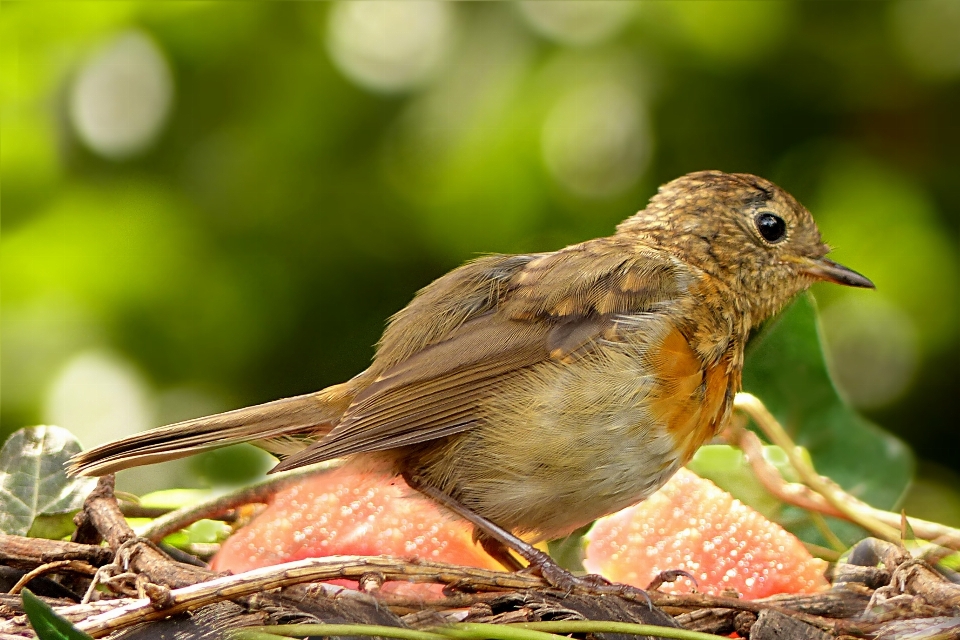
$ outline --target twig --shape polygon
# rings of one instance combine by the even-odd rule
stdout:
[[[614,621],[569,620],[567,621],[549,621],[518,623],[512,626],[558,634],[583,633],[594,635],[601,633],[639,635],[647,634],[655,637],[688,639],[715,639],[721,636],[682,629],[676,629]]]
[[[773,443],[781,447],[805,484],[787,483],[775,468],[763,458],[761,441],[755,435],[741,427],[732,429],[735,444],[741,447],[758,478],[771,494],[787,503],[827,515],[842,518],[858,524],[876,537],[899,543],[900,539],[901,514],[877,509],[855,498],[831,481],[818,475],[813,467],[797,452],[797,448],[786,432],[758,398],[746,393],[738,393],[734,405],[748,414]],[[907,521],[917,536],[941,546],[960,550],[960,530],[943,525],[911,517]]]
[[[83,573],[87,575],[95,575],[98,569],[86,562],[75,560],[61,560],[44,564],[24,574],[8,592],[9,595],[16,595],[33,579],[42,575],[61,569],[68,568],[75,572]]]
[[[14,639],[19,640],[27,640],[36,635],[26,617],[22,612],[22,601],[19,595],[15,597],[15,602],[11,602],[14,598],[8,598],[3,594],[4,602],[0,603],[6,609],[5,613],[14,612],[19,614],[0,621],[0,640]],[[97,614],[109,611],[131,600],[127,599],[110,599],[82,605],[73,604],[54,608],[56,612],[70,621],[75,623]],[[49,602],[48,598],[43,599]]]
[[[148,599],[128,600],[116,609],[83,619],[77,626],[97,638],[137,622],[152,620],[194,609],[225,599],[236,599],[269,590],[301,583],[343,578],[356,580],[373,571],[381,573],[387,580],[468,585],[471,589],[511,591],[546,587],[541,579],[531,575],[456,566],[433,562],[409,562],[387,557],[333,556],[304,560],[254,570],[233,576],[223,577],[174,590],[165,595],[162,608]],[[658,605],[680,608],[719,607],[757,612],[772,608],[806,619],[821,627],[835,627],[835,622],[809,613],[805,614],[788,607],[793,601],[773,598],[761,601],[751,601],[700,594],[669,594],[652,592],[651,596]],[[74,613],[75,606],[57,611],[65,615]],[[810,601],[810,597],[796,599],[796,605]]]
[[[339,462],[326,462],[272,475],[260,482],[202,502],[170,512],[137,529],[139,535],[154,542],[158,542],[168,535],[180,530],[202,519],[215,519],[240,506],[257,503],[266,503],[270,497],[282,489],[307,477],[339,465]]]
[[[392,638],[396,640],[448,640],[446,636],[430,631],[380,625],[348,624],[293,624],[278,626],[256,626],[228,631],[224,636],[224,640],[251,640],[305,636],[322,634],[326,637],[347,633],[361,637],[368,636]]]
[[[217,576],[213,572],[171,560],[151,543],[138,537],[124,519],[114,495],[114,477],[112,474],[100,478],[96,487],[86,499],[83,510],[77,515],[78,531],[90,525],[105,539],[116,554],[114,562],[122,565],[121,570],[145,574],[150,582],[175,588],[189,585]]]
[[[253,627],[232,632],[227,636],[228,640],[258,639],[258,634],[269,634],[282,637],[355,635],[364,637],[375,636],[395,638],[399,640],[447,640],[451,638],[465,640],[565,640],[565,634],[576,633],[598,634],[604,632],[685,640],[721,640],[721,636],[671,627],[619,622],[572,620],[561,621],[496,624],[467,622],[416,630],[374,625],[340,624],[308,624]]]
[[[173,590],[165,597],[162,609],[158,609],[150,599],[139,599],[105,613],[87,618],[76,626],[96,638],[134,623],[157,619],[226,599],[234,599],[269,590],[300,583],[343,578],[356,580],[369,571],[379,571],[389,580],[417,582],[437,582],[446,584],[468,582],[474,588],[500,590],[528,589],[545,586],[541,579],[531,575],[492,571],[431,562],[409,563],[386,557],[330,556],[299,561],[253,570],[233,576],[227,576]]]
[[[504,592],[546,588],[541,579],[528,574],[501,572],[429,562],[413,562],[384,557],[333,556],[299,561],[255,570],[234,576],[227,576],[162,593],[163,598],[120,599],[59,608],[57,612],[78,623],[79,627],[97,638],[139,622],[150,621],[224,600],[235,600],[254,594],[296,584],[341,578],[357,580],[372,572],[380,573],[386,580],[457,585],[472,589]],[[706,608],[720,608],[758,613],[766,609],[774,609],[827,629],[841,629],[846,622],[829,618],[844,617],[863,610],[862,597],[842,590],[807,596],[777,596],[754,601],[700,594],[670,594],[651,591],[650,597],[658,606],[675,610],[692,610]],[[494,595],[480,594],[459,594],[431,601],[380,594],[379,600],[389,608],[422,608],[428,606],[466,606]],[[369,595],[319,584],[323,590],[336,589],[340,595],[368,599]],[[0,623],[0,634],[18,629],[14,622]]]
[[[29,569],[47,563],[62,560],[83,560],[93,565],[98,566],[111,562],[113,558],[112,550],[98,546],[71,542],[38,538],[29,538],[4,534],[0,533],[0,562],[16,567]]]
[[[960,616],[960,585],[951,583],[938,573],[933,570],[922,561],[914,560],[901,564],[894,573],[891,583],[903,593],[922,597],[925,602],[941,610],[944,614]]]

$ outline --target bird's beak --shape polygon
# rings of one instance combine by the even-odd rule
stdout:
[[[857,272],[842,265],[825,258],[805,260],[804,272],[818,279],[848,286],[874,289],[875,285],[869,279]]]

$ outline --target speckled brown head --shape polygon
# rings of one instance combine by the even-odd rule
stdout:
[[[664,247],[680,258],[728,284],[755,320],[769,317],[796,294],[820,279],[849,286],[873,288],[874,284],[863,275],[825,258],[830,249],[823,241],[811,214],[791,195],[768,180],[749,174],[730,174],[717,171],[702,171],[683,176],[662,186],[646,208],[618,225],[617,233],[635,235],[644,242]]]

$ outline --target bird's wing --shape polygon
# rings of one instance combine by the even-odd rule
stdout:
[[[408,308],[393,318],[371,370],[380,368],[377,378],[355,398],[338,425],[319,442],[283,461],[276,471],[360,452],[382,450],[419,443],[465,431],[476,423],[478,402],[504,379],[541,362],[578,357],[590,352],[598,339],[617,340],[619,315],[659,312],[689,289],[693,278],[686,265],[655,249],[623,245],[624,241],[615,237],[586,242],[554,253],[529,256],[493,256],[449,274],[421,292]],[[459,273],[468,286],[459,286],[454,276]],[[483,278],[485,269],[494,276]]]

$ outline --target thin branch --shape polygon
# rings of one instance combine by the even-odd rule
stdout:
[[[154,542],[159,542],[165,537],[202,519],[216,519],[241,506],[258,503],[265,503],[280,490],[305,478],[341,464],[336,461],[317,464],[271,475],[257,483],[217,497],[167,513],[136,529],[139,535]]]
[[[356,580],[370,571],[379,571],[389,580],[445,583],[469,582],[472,588],[499,590],[512,590],[544,587],[542,580],[531,575],[492,571],[431,562],[409,563],[386,557],[332,556],[310,559],[257,569],[236,575],[219,578],[173,590],[165,594],[159,607],[149,599],[138,599],[116,609],[84,620],[76,626],[96,638],[134,623],[158,619],[226,599],[234,599],[269,590],[301,583],[343,578]]]
[[[23,537],[0,533],[0,562],[12,566],[31,569],[39,565],[61,560],[83,560],[93,565],[98,566],[111,562],[113,558],[112,550],[98,546],[65,541]]]
[[[401,640],[447,640],[451,638],[459,640],[566,640],[566,634],[577,633],[614,633],[627,635],[650,636],[680,640],[721,640],[721,636],[671,627],[620,622],[592,621],[577,620],[533,623],[499,624],[467,622],[416,630],[376,625],[348,624],[303,624],[250,627],[227,634],[228,640],[257,640],[267,634],[273,637],[334,636],[386,637]]]
[[[17,595],[31,581],[36,578],[45,574],[67,568],[74,572],[83,573],[87,575],[95,575],[98,570],[87,562],[76,560],[59,560],[42,565],[24,574],[8,592],[9,595]]]
[[[759,480],[770,493],[784,502],[823,514],[848,520],[859,525],[877,537],[899,544],[902,515],[874,508],[849,494],[830,480],[817,474],[815,470],[798,452],[798,448],[786,432],[758,398],[746,393],[738,393],[734,405],[748,414],[773,443],[781,447],[805,484],[786,482],[775,467],[762,456],[762,445],[756,435],[741,427],[733,427],[731,431],[735,444],[743,450],[751,467]],[[960,531],[942,524],[911,517],[906,519],[917,536],[941,546],[960,550]]]

